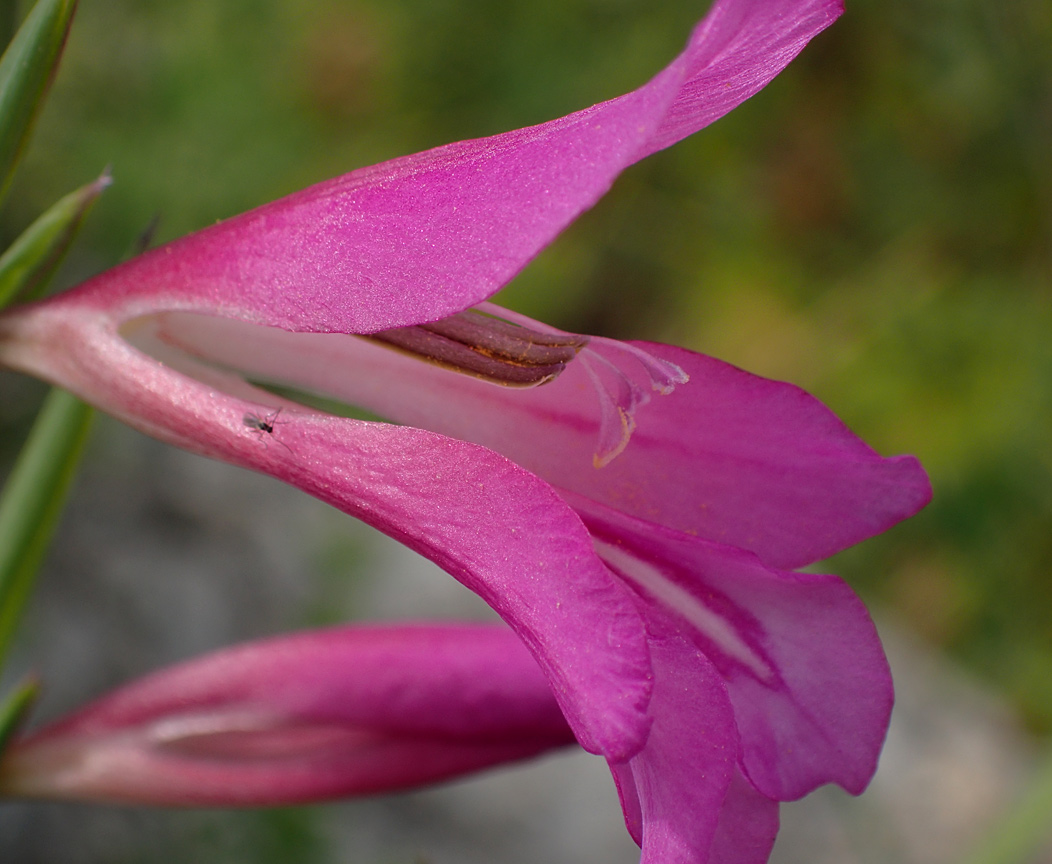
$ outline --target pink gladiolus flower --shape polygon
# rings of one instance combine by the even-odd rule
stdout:
[[[829,781],[859,793],[874,772],[893,700],[887,666],[871,619],[849,589],[835,577],[791,572],[884,530],[923,507],[931,493],[925,475],[913,458],[882,459],[805,392],[669,346],[574,337],[483,303],[581,212],[596,202],[625,167],[705,126],[763,87],[840,11],[839,0],[718,0],[677,60],[633,93],[539,126],[448,146],[350,173],[155,250],[50,301],[0,316],[0,361],[53,381],[161,440],[276,476],[380,528],[433,560],[489,602],[531,649],[580,744],[610,761],[630,829],[646,862],[763,861],[777,828],[777,805]],[[399,426],[337,417],[278,398],[247,381],[273,381],[364,406]]]
[[[500,626],[402,626],[329,629],[244,644],[168,668],[115,691],[62,720],[16,743],[0,762],[0,795],[182,806],[248,806],[288,804],[412,788],[573,744],[573,737],[537,664],[512,632]]]

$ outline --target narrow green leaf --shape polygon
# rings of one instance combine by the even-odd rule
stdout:
[[[22,233],[0,258],[0,310],[18,297],[23,300],[35,299],[42,295],[62,260],[93,202],[112,181],[108,171],[91,183],[83,186],[59,200]]]
[[[55,73],[76,5],[77,0],[39,0],[0,59],[0,201],[6,193],[19,157],[27,141],[49,85]]]
[[[90,426],[93,410],[68,393],[56,389],[49,393],[0,498],[0,659],[1,663],[60,514]]]
[[[21,682],[4,700],[0,706],[0,754],[2,754],[10,740],[17,731],[39,695],[40,685],[36,679],[31,677]]]
[[[3,0],[0,3],[0,44],[6,45],[11,39],[16,31],[18,23],[18,3],[13,0]]]

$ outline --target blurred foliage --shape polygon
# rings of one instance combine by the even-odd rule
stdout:
[[[678,342],[766,375],[791,380],[815,392],[879,450],[920,455],[932,475],[936,499],[923,515],[831,563],[870,599],[892,606],[931,641],[945,647],[1004,690],[1039,731],[1052,731],[1052,163],[1052,5],[1045,0],[850,0],[848,13],[769,88],[715,126],[629,170],[610,194],[507,289],[504,302],[572,329]],[[413,150],[548,119],[639,85],[676,53],[704,5],[678,0],[649,4],[619,0],[83,0],[57,84],[0,223],[0,242],[7,243],[50,202],[111,164],[117,185],[101,203],[65,279],[72,282],[119,255],[158,212],[162,241],[338,173]]]

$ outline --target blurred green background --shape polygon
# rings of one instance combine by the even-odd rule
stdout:
[[[813,43],[774,84],[711,128],[629,170],[606,197],[508,288],[502,302],[571,330],[675,342],[728,360],[754,372],[795,382],[814,392],[882,453],[916,453],[931,473],[936,499],[922,515],[831,563],[871,603],[891,608],[927,641],[960,660],[1004,693],[1038,734],[1052,733],[1052,10],[1049,0],[850,0],[848,14]],[[68,284],[115,262],[157,214],[161,242],[352,168],[443,143],[539,122],[637,87],[675,55],[706,5],[699,0],[154,0],[82,0],[58,80],[0,221],[4,245],[54,200],[111,165],[116,183],[99,202],[62,277]]]

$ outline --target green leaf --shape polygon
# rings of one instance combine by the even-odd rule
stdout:
[[[39,682],[34,678],[28,678],[19,684],[7,697],[0,706],[0,753],[2,753],[13,736],[18,730],[26,716],[38,697],[40,688]]]
[[[10,41],[17,29],[18,23],[18,4],[12,0],[3,0],[0,4],[0,44],[6,44]]]
[[[42,295],[62,260],[93,202],[112,181],[108,171],[91,183],[83,186],[59,200],[22,233],[0,258],[0,310],[18,297],[23,300],[35,299]]]
[[[56,389],[49,393],[0,498],[0,659],[1,663],[60,514],[90,426],[93,410],[68,393]]]
[[[49,85],[55,73],[76,5],[77,0],[39,0],[0,59],[0,201],[7,192],[15,166],[27,141]]]

